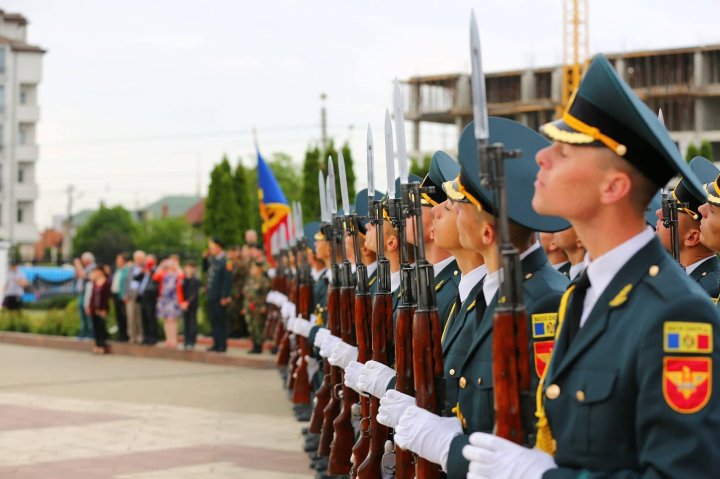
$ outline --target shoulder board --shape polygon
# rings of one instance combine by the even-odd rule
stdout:
[[[474,308],[476,304],[476,300],[473,300],[468,307],[466,311],[469,312]]]
[[[446,282],[445,278],[436,285],[435,286],[435,291],[439,291]]]

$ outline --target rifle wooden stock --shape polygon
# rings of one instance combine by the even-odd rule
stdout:
[[[348,475],[352,467],[351,459],[354,442],[354,429],[352,423],[352,407],[358,400],[358,394],[352,389],[346,386],[341,377],[342,391],[342,405],[340,413],[333,422],[334,433],[327,470],[329,474],[340,475]],[[351,286],[341,288],[340,297],[339,315],[341,331],[341,338],[346,344],[355,345],[353,321],[354,305],[354,290]]]
[[[295,381],[295,374],[297,366],[298,348],[296,343],[294,349],[290,342],[290,333],[288,330],[286,333],[288,337],[288,342],[290,349],[289,359],[287,364],[288,372],[286,382],[286,389],[293,392]],[[297,305],[297,284],[295,278],[292,278],[287,281],[288,288],[286,293],[290,302]]]
[[[363,364],[371,359],[371,352],[372,348],[371,337],[371,326],[372,298],[369,294],[357,295],[355,297],[355,307],[354,314],[356,335],[358,350],[358,361]],[[360,434],[355,444],[352,449],[355,467],[352,472],[353,477],[357,477],[357,471],[358,467],[367,456],[369,447],[370,437],[370,398],[364,395],[360,397],[361,413]]]
[[[515,311],[508,309],[497,310],[495,312],[493,318],[493,363],[495,426],[494,434],[519,444],[523,444],[523,437],[522,418],[520,402],[520,377],[518,360],[519,356],[518,352],[523,349],[527,352],[528,344],[527,340],[522,344],[517,343],[516,326],[522,324],[521,330],[525,330],[527,326],[526,314],[522,311]],[[524,367],[529,367],[527,361]]]
[[[279,368],[287,368],[290,358],[291,347],[290,342],[290,333],[284,327],[281,322],[277,330],[280,337],[278,344],[278,354],[276,360],[276,366]]]
[[[388,358],[388,344],[392,339],[392,293],[377,293],[374,298],[371,324],[372,338],[372,359],[386,365]],[[370,397],[370,437],[368,453],[365,459],[358,468],[357,475],[358,479],[382,479],[382,474],[381,468],[385,445],[390,429],[376,421],[380,398]],[[388,326],[390,333],[388,338]]]
[[[416,405],[435,414],[441,415],[443,405],[441,399],[442,391],[438,390],[439,381],[443,376],[443,371],[441,337],[439,317],[436,310],[416,312],[413,321],[413,362]],[[443,476],[440,466],[418,456],[416,460],[415,479],[438,479]]]
[[[339,413],[340,407],[340,402],[336,396],[335,385],[340,383],[341,379],[341,373],[340,368],[333,366],[329,366],[330,376],[329,385],[330,396],[327,404],[323,411],[323,420],[317,456],[324,457],[329,456],[331,443],[333,438],[333,421]],[[331,285],[328,292],[327,315],[327,327],[333,335],[340,336],[339,313],[339,299],[340,289],[336,286]]]
[[[296,377],[292,397],[292,402],[296,404],[309,404],[311,401],[311,385],[307,370],[307,363],[305,356],[312,354],[306,337],[297,336],[299,348],[299,361],[300,363],[295,372]],[[303,318],[308,318],[312,294],[311,286],[308,284],[301,284],[298,289],[298,312]]]
[[[395,360],[397,375],[396,390],[408,395],[414,396],[413,364],[413,334],[412,325],[414,308],[402,304],[397,310],[395,337]],[[396,464],[395,475],[396,479],[412,479],[415,475],[415,469],[413,465],[413,456],[411,452],[401,449],[395,446],[395,460]]]

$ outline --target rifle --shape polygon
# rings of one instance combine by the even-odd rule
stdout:
[[[296,305],[298,304],[298,296],[297,267],[296,256],[292,250],[295,248],[294,237],[292,243],[286,251],[287,263],[288,291],[287,295],[290,302]],[[286,388],[291,392],[291,398],[295,387],[296,375],[296,371],[298,366],[297,361],[299,355],[297,337],[296,335],[290,336],[291,332],[287,332],[290,339],[291,349],[290,355],[287,367],[288,373],[286,384]],[[294,273],[290,265],[295,263]]]
[[[287,381],[286,376],[291,353],[290,332],[286,329],[278,316],[279,326],[276,332],[276,340],[279,348],[276,365],[284,371],[283,375]],[[280,235],[278,253],[278,290],[287,296],[289,293],[288,275],[289,275],[288,261],[286,247],[286,240],[284,236],[285,227],[283,224],[280,229]],[[281,313],[275,307],[277,316]]]
[[[344,215],[337,218],[338,225],[337,229],[341,235],[340,248],[342,258],[340,299],[339,304],[340,333],[342,341],[352,346],[356,346],[353,324],[354,302],[354,285],[352,275],[351,264],[348,259],[344,238],[345,229],[354,228],[354,221],[350,211],[343,154],[339,152],[338,164],[340,176],[340,183]],[[338,386],[342,388],[342,407],[340,413],[333,422],[334,434],[328,465],[328,474],[343,475],[349,474],[352,467],[351,459],[354,442],[354,429],[352,423],[352,407],[358,400],[358,395],[352,388],[346,387],[342,378],[335,390],[337,396]]]
[[[390,262],[384,254],[384,224],[383,207],[380,201],[369,200],[369,208],[371,212],[371,222],[376,228],[376,246],[378,258],[377,281],[378,286],[373,302],[371,327],[372,339],[372,359],[387,365],[389,352],[392,346],[394,327],[392,309],[392,294],[390,280]],[[391,466],[384,461],[385,449],[385,444],[389,436],[389,428],[376,421],[380,398],[370,396],[369,418],[363,418],[363,422],[369,420],[370,425],[368,433],[370,437],[367,456],[357,469],[357,479],[381,479],[383,469],[394,469],[394,465]],[[388,172],[388,196],[394,196],[394,185],[392,134],[391,127],[388,132],[389,118],[389,112],[386,111],[385,131],[386,161]],[[368,168],[368,178],[374,178],[370,162]]]
[[[358,350],[358,361],[363,364],[371,359],[372,337],[371,325],[372,317],[372,299],[369,289],[367,267],[363,264],[359,241],[359,218],[356,214],[350,232],[353,237],[353,242],[356,261],[356,283],[354,313],[356,338]],[[351,478],[357,477],[357,469],[367,455],[369,448],[370,424],[370,400],[367,394],[361,394],[360,399],[360,434],[352,449],[354,467],[350,470]],[[368,124],[367,141],[368,189],[367,193],[368,201],[368,213],[372,212],[375,196],[373,172],[374,151],[371,128]]]
[[[296,227],[296,252],[297,304],[297,314],[306,319],[310,318],[310,312],[312,297],[312,279],[309,264],[307,258],[307,247],[302,228],[302,212],[300,204],[296,202],[294,213],[298,216],[294,223]],[[293,404],[311,405],[311,386],[307,371],[308,364],[305,357],[311,353],[307,338],[297,335],[299,354],[298,366],[295,372],[295,386],[293,390],[292,400]]]
[[[323,366],[323,382],[316,392],[315,397],[315,403],[308,428],[309,434],[321,434],[324,417],[323,412],[329,401],[331,393],[329,385],[330,381],[330,367],[326,360]],[[323,223],[321,229],[326,238],[332,241],[331,230],[329,223],[330,219],[327,210],[327,199],[325,189],[325,179],[321,170],[318,175],[319,190],[321,209],[321,219]],[[328,315],[336,313],[338,291],[331,287],[328,292],[328,298],[327,307]],[[330,261],[335,261],[333,257]]]
[[[340,320],[340,270],[337,261],[336,243],[339,233],[336,229],[338,224],[337,217],[337,203],[335,193],[334,169],[331,156],[328,165],[328,173],[326,191],[328,199],[328,211],[331,215],[331,224],[326,228],[327,236],[330,241],[332,280],[329,289],[327,312],[327,327],[332,335],[337,337],[341,337]],[[328,386],[331,394],[328,402],[323,411],[323,421],[317,456],[321,458],[329,458],[334,431],[333,422],[340,411],[340,402],[335,393],[337,387],[342,381],[342,371],[339,367],[330,365],[326,359],[326,371],[330,370]]]
[[[390,215],[393,225],[399,233],[401,278],[400,289],[400,301],[398,305],[395,328],[395,364],[397,373],[396,390],[408,395],[414,396],[413,361],[413,332],[412,328],[413,316],[416,306],[415,275],[415,268],[410,263],[407,239],[406,216],[411,212],[410,194],[411,188],[409,184],[407,158],[405,149],[403,107],[399,84],[396,79],[394,91],[394,109],[396,124],[397,153],[400,177],[400,200],[394,199],[389,200]],[[395,447],[395,475],[397,479],[412,479],[415,474],[412,452]]]
[[[494,434],[519,444],[529,443],[528,435],[534,431],[533,415],[530,411],[534,410],[534,395],[530,389],[531,385],[528,347],[527,316],[522,298],[523,292],[519,253],[510,238],[507,196],[504,171],[504,160],[520,156],[518,151],[507,151],[502,144],[488,144],[489,133],[484,75],[482,69],[480,44],[474,12],[471,21],[471,51],[474,130],[480,167],[480,182],[485,187],[491,188],[496,202],[495,215],[499,233],[499,253],[502,257],[503,273],[497,296],[506,299],[495,307],[493,318],[493,367],[495,422]]]
[[[664,227],[669,229],[670,235],[670,250],[672,256],[684,270],[684,268],[680,262],[679,241],[679,225],[678,212],[679,204],[677,198],[666,188],[661,189],[661,197],[662,205],[661,209],[663,218],[662,219]]]
[[[434,281],[434,267],[425,259],[424,237],[420,193],[432,193],[433,187],[422,188],[416,183],[412,183],[410,197],[412,204],[409,213],[415,216],[415,236],[417,243],[416,251],[417,281],[417,306],[412,323],[413,337],[412,341],[414,381],[416,405],[437,415],[441,415],[444,402],[443,394],[445,390],[443,369],[441,335]],[[418,456],[416,460],[415,475],[416,479],[438,479],[443,475],[438,465]]]

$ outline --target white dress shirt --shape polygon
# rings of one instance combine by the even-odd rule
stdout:
[[[550,265],[557,271],[558,270],[568,263],[568,261],[565,261],[558,263]]]
[[[487,273],[487,268],[485,265],[481,265],[467,274],[461,276],[458,288],[458,292],[461,303],[464,303],[473,288],[484,278]]]
[[[645,230],[626,241],[599,257],[593,260],[586,254],[585,262],[587,265],[587,272],[591,285],[586,294],[583,305],[583,311],[580,323],[580,327],[584,326],[587,319],[599,298],[613,279],[626,263],[639,251],[653,240],[655,233],[652,228],[648,226]]]
[[[377,267],[377,261],[376,261],[372,263],[371,263],[366,266],[368,278],[372,276],[372,274],[376,271]]]
[[[569,272],[569,277],[570,281],[573,281],[586,267],[586,265],[585,260],[574,265],[571,265]]]
[[[400,285],[401,280],[400,271],[396,271],[398,272],[391,273],[390,279],[391,285],[391,292],[395,292],[395,291]]]

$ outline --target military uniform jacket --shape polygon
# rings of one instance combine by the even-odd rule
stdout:
[[[720,379],[720,317],[702,291],[673,260],[655,238],[627,262],[602,293],[584,325],[569,346],[566,332],[561,328],[542,390],[546,412],[557,446],[555,460],[559,468],[546,472],[543,477],[547,479],[585,477],[599,478],[642,477],[703,478],[718,477],[717,461],[720,456],[720,442],[716,439],[720,426],[720,397],[712,389]]]
[[[697,282],[707,293],[712,299],[717,298],[720,293],[720,261],[717,256],[713,256],[703,262],[690,273],[689,277]]]
[[[435,278],[435,285],[436,299],[440,324],[440,331],[443,331],[451,311],[455,303],[455,299],[458,293],[459,278],[460,276],[457,262],[453,259]]]
[[[326,313],[325,309],[327,304],[329,284],[328,277],[328,269],[325,269],[320,275],[313,285],[313,291],[312,302],[315,304],[313,312],[317,317],[315,326],[312,327],[308,337],[309,344],[314,346],[315,337],[320,327],[325,327]]]
[[[446,389],[445,394],[445,413],[449,414],[457,404],[458,374],[462,362],[467,353],[473,334],[461,334],[464,332],[473,331],[476,325],[476,307],[479,300],[484,308],[484,302],[482,296],[483,277],[471,290],[465,301],[461,305],[457,296],[456,310],[452,313],[445,330],[442,343],[443,365]]]
[[[372,273],[368,278],[368,283],[370,295],[374,295],[376,293],[377,289],[377,274],[378,268],[376,267]]]
[[[492,364],[493,326],[493,314],[499,300],[497,291],[485,311],[478,327],[473,329],[466,327],[461,335],[470,337],[468,352],[455,374],[459,410],[458,415],[462,421],[465,434],[456,437],[451,444],[448,460],[448,477],[465,477],[468,471],[468,463],[462,455],[462,448],[469,443],[469,434],[473,432],[482,432],[491,433],[494,425],[494,397]],[[528,327],[530,367],[532,381],[531,390],[536,390],[542,373],[549,359],[553,345],[554,326],[561,297],[568,284],[568,279],[549,265],[545,252],[541,249],[536,249],[521,261],[521,267],[523,278],[523,298],[528,320]]]
[[[556,270],[564,276],[568,278],[569,278],[571,266],[572,266],[570,262],[569,261],[565,263],[562,266]]]
[[[207,291],[207,298],[210,300],[218,300],[224,298],[230,297],[232,285],[232,264],[227,258],[224,252],[209,261]]]

